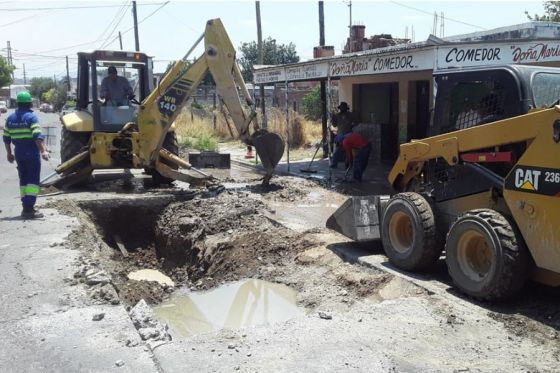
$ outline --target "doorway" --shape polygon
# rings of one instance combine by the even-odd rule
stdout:
[[[380,127],[380,154],[381,160],[394,161],[398,155],[398,97],[399,91],[397,82],[390,83],[365,84],[357,85],[358,106],[357,110],[358,118],[361,123],[371,123]]]

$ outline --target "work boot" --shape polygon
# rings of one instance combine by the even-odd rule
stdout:
[[[44,216],[43,214],[34,208],[24,208],[21,214],[21,217],[24,219],[34,219],[43,218]]]

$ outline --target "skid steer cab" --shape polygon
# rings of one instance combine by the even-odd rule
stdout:
[[[216,90],[231,117],[237,137],[246,144],[254,146],[266,171],[263,183],[267,184],[283,154],[284,142],[280,136],[258,128],[252,101],[236,61],[235,50],[219,18],[207,21],[205,31],[184,57],[173,64],[155,86],[152,71],[152,60],[145,53],[100,50],[89,53],[78,53],[78,83],[76,112],[62,116],[61,163],[55,170],[62,177],[56,182],[63,186],[87,182],[93,170],[117,168],[141,168],[151,175],[157,184],[179,180],[195,184],[203,184],[211,180],[210,176],[191,167],[189,163],[178,157],[178,144],[173,125],[175,120],[207,73],[211,73],[216,85]],[[203,39],[205,52],[193,62],[188,60],[189,55]],[[182,173],[178,168],[187,169]]]
[[[398,193],[388,196],[351,197],[327,220],[327,227],[358,241],[381,240],[387,257],[393,266],[406,271],[429,271],[443,255],[455,286],[468,295],[482,300],[500,300],[515,296],[529,278],[551,286],[560,286],[560,108],[559,104],[560,69],[530,66],[513,65],[434,73],[437,92],[429,137],[401,145],[399,155],[387,179]]]

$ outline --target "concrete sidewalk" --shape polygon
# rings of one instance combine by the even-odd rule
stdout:
[[[288,175],[310,179],[317,180],[324,184],[328,188],[335,189],[339,192],[348,195],[392,194],[393,190],[387,179],[387,177],[392,167],[392,164],[383,162],[375,163],[370,162],[363,176],[363,180],[361,183],[344,181],[346,170],[344,167],[344,162],[340,162],[336,169],[330,168],[328,159],[320,159],[323,152],[319,151],[316,158],[311,163],[311,158],[287,162],[286,153],[275,170],[276,174],[283,175]],[[229,143],[220,147],[220,153],[229,153],[231,157],[231,161],[242,165],[251,167],[261,171],[263,169],[257,159],[245,159],[246,147],[241,144],[237,147]],[[348,180],[352,179],[351,170],[347,175]]]

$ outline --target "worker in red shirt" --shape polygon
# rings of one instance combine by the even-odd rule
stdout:
[[[353,169],[353,178],[357,181],[361,182],[363,173],[367,167],[369,156],[371,152],[371,144],[366,137],[358,133],[352,133],[344,138],[342,145],[346,155],[346,160],[348,164],[352,163]]]

